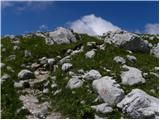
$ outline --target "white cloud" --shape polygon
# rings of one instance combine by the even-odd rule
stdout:
[[[19,13],[21,13],[27,11],[41,11],[47,9],[45,8],[49,8],[47,7],[53,4],[53,1],[28,1],[26,2],[22,2],[20,6],[16,8],[16,12]]]
[[[97,17],[93,14],[89,15],[87,15],[82,17],[82,18],[71,23],[70,24],[70,28],[74,30],[75,32],[80,33],[86,33],[90,35],[101,35],[106,32],[113,30],[115,30],[120,29],[120,28],[114,25],[110,22],[100,17]]]
[[[39,29],[42,30],[48,30],[48,26],[47,26],[43,24],[44,25],[39,26]]]
[[[145,27],[145,33],[152,34],[159,34],[159,24],[146,24]]]
[[[5,8],[14,6],[14,3],[10,1],[11,2],[7,1],[1,1],[1,8]]]

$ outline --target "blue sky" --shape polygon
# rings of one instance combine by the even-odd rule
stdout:
[[[92,31],[91,35],[92,34],[98,34],[97,30],[104,32],[105,31],[114,29],[118,28],[127,30],[133,32],[156,32],[158,28],[157,27],[159,23],[158,18],[159,18],[158,14],[158,1],[142,1],[140,2],[136,1],[130,2],[132,1],[118,2],[113,1],[111,2],[107,1],[99,2],[97,1],[85,2],[79,1],[81,2],[65,2],[59,1],[47,2],[41,1],[43,2],[2,2],[2,35],[9,34],[22,34],[27,32],[44,31],[48,30],[50,31],[56,28],[61,26],[66,27],[70,27],[74,29],[78,32],[82,32]],[[86,27],[84,30],[84,25]],[[105,28],[101,27],[105,26]]]

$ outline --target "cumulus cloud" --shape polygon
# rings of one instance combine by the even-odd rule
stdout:
[[[114,30],[120,29],[120,28],[114,25],[110,22],[100,17],[97,17],[93,14],[89,15],[87,15],[82,17],[82,18],[71,23],[70,24],[70,28],[74,30],[75,32],[80,33],[87,33],[89,35],[101,35],[106,32]]]
[[[159,24],[146,24],[145,27],[145,33],[152,34],[159,34]]]

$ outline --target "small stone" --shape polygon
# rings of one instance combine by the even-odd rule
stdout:
[[[5,67],[6,65],[4,63],[0,63],[0,67],[1,69]]]
[[[18,78],[23,79],[28,79],[33,77],[33,73],[30,71],[26,69],[22,70],[18,73]]]
[[[137,60],[135,56],[127,55],[127,59],[131,62],[135,63]]]
[[[43,89],[43,93],[45,94],[49,93],[49,89],[48,88],[44,88],[46,89]]]
[[[107,113],[109,113],[113,111],[112,107],[106,103],[101,103],[103,104],[92,106],[91,107],[91,108],[96,110],[96,112],[100,112],[104,114]]]
[[[86,58],[89,59],[93,58],[95,55],[95,50],[90,50],[92,51],[88,51],[85,55]]]
[[[115,56],[113,60],[117,63],[120,64],[125,64],[126,62],[126,61],[123,57],[117,56],[116,57]]]
[[[64,63],[62,66],[62,70],[65,71],[67,71],[72,68],[72,64],[70,63]]]
[[[55,59],[53,58],[49,58],[51,59],[47,59],[49,60],[47,61],[50,66],[51,66],[55,63]]]
[[[78,88],[82,86],[83,85],[83,81],[77,78],[71,78],[68,82],[66,87],[72,89]]]
[[[31,57],[32,56],[31,51],[27,50],[24,51],[24,56],[27,57]]]
[[[88,80],[92,80],[99,79],[102,75],[98,72],[100,71],[95,70],[91,70],[84,75],[84,79]]]
[[[57,90],[54,92],[54,95],[60,94],[59,93],[63,90],[61,89]]]

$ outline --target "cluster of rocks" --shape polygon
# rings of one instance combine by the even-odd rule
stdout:
[[[104,103],[93,105],[92,104],[91,108],[100,113],[104,114],[113,112],[113,106],[115,106],[122,110],[123,112],[128,114],[132,118],[158,118],[159,111],[158,110],[158,106],[159,102],[158,98],[149,95],[145,92],[139,89],[134,89],[129,93],[125,96],[125,91],[123,90],[121,85],[128,86],[132,86],[136,84],[143,84],[146,82],[145,78],[145,74],[140,69],[126,65],[128,61],[134,64],[137,62],[137,58],[130,53],[135,51],[139,51],[153,54],[155,57],[159,58],[159,44],[151,47],[148,42],[144,41],[139,35],[125,31],[118,30],[116,31],[110,31],[103,35],[104,39],[104,43],[100,45],[96,45],[96,42],[88,42],[86,45],[91,49],[84,54],[85,58],[89,60],[94,58],[96,54],[97,49],[103,50],[107,47],[105,43],[114,44],[119,47],[123,48],[129,51],[128,55],[124,56],[114,56],[113,61],[120,65],[121,70],[120,75],[121,83],[118,83],[116,79],[112,76],[107,75],[103,76],[98,70],[93,69],[86,71],[82,69],[77,70],[78,73],[73,72],[72,69],[74,66],[70,61],[74,55],[84,51],[84,46],[80,44],[80,45],[73,49],[68,49],[66,53],[68,54],[62,58],[58,55],[57,58],[49,58],[45,57],[39,58],[37,62],[33,63],[22,64],[23,69],[17,75],[18,79],[14,83],[14,87],[17,88],[21,92],[26,92],[29,94],[21,95],[19,99],[23,102],[23,107],[28,110],[32,114],[26,117],[29,118],[54,118],[56,119],[61,118],[61,114],[59,113],[49,111],[50,106],[50,102],[40,102],[37,98],[34,92],[32,92],[35,84],[40,83],[46,81],[42,86],[43,86],[42,90],[36,91],[41,94],[48,94],[50,91],[55,96],[62,92],[62,88],[58,88],[58,86],[56,83],[56,76],[50,76],[51,71],[55,72],[58,69],[59,65],[63,73],[67,73],[68,77],[67,76],[68,82],[65,87],[72,90],[72,94],[76,94],[73,89],[79,88],[84,86],[84,82],[91,81],[93,90],[95,90],[99,97]],[[45,38],[45,42],[49,45],[58,44],[69,44],[77,41],[76,37],[72,31],[61,27],[52,32],[44,33],[36,33],[35,35]],[[20,49],[19,45],[20,43],[15,36],[10,36],[14,45],[13,49],[15,51]],[[29,50],[24,50],[24,57],[31,57],[33,53]],[[1,82],[11,78],[9,74],[4,74],[1,78]],[[159,77],[159,69],[157,66],[151,73]],[[16,59],[16,55],[10,55],[7,59],[11,61]],[[0,65],[1,69],[5,68],[6,66],[3,62]],[[7,65],[7,70],[14,72],[14,70]],[[50,86],[50,81],[48,81],[48,77],[52,81]],[[85,104],[85,101],[81,101],[81,104]],[[107,71],[111,73],[111,70],[105,69]],[[54,89],[56,90],[52,91],[48,88]],[[96,119],[100,116],[95,115]],[[29,34],[27,35],[23,37],[31,36]]]

